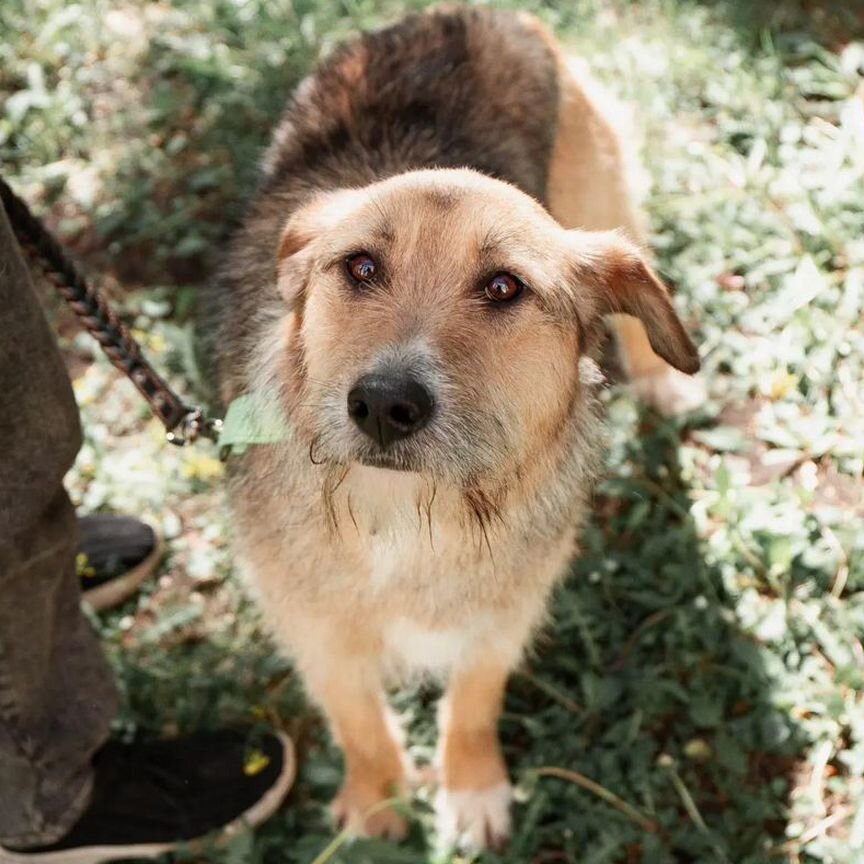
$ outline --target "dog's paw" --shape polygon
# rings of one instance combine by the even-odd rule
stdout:
[[[408,821],[391,806],[383,806],[383,801],[371,795],[344,787],[331,806],[333,817],[338,827],[357,837],[380,838],[396,841],[404,839],[408,832]]]
[[[440,840],[448,845],[476,851],[487,848],[498,849],[505,844],[510,834],[510,808],[513,796],[511,785],[506,781],[494,786],[479,790],[449,790],[441,787],[435,797],[436,824]]]
[[[704,403],[706,396],[704,380],[699,376],[690,376],[679,371],[670,366],[663,366],[655,371],[632,378],[629,383],[631,389],[638,398],[650,405],[666,417],[681,415],[697,408]]]

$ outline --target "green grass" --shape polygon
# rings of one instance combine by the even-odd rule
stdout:
[[[550,630],[511,687],[500,730],[520,795],[509,853],[483,856],[485,862],[616,864],[811,862],[864,862],[864,492],[864,91],[857,71],[864,60],[864,9],[861,5],[704,3],[535,0],[520,6],[538,11],[623,96],[638,105],[653,183],[648,202],[658,260],[701,344],[711,401],[684,425],[642,413],[622,388],[610,389],[608,467],[573,575],[556,595]],[[327,45],[358,28],[391,19],[409,4],[366,0],[170,0],[160,3],[45,0],[5,0],[0,15],[0,161],[11,178],[118,300],[161,366],[186,390],[195,386],[189,330],[195,291],[254,177],[254,165],[286,93]],[[76,374],[87,440],[68,482],[82,506],[149,514],[169,536],[169,556],[158,581],[126,608],[97,622],[124,689],[120,734],[166,733],[248,719],[277,723],[295,734],[304,751],[301,776],[288,806],[264,828],[203,859],[218,864],[311,863],[333,838],[324,805],[339,783],[340,761],[289,666],[276,656],[232,577],[217,463],[205,446],[183,452],[166,446],[132,390],[49,303]],[[427,795],[412,801],[416,829],[403,847],[363,841],[337,850],[333,862],[448,862],[434,847]],[[428,760],[434,748],[432,692],[397,693],[415,757]],[[577,772],[612,792],[658,827],[653,833],[604,798],[542,768]]]

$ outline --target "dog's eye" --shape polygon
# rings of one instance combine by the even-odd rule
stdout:
[[[367,284],[373,281],[378,269],[376,263],[372,257],[363,252],[352,255],[347,259],[346,264],[348,272],[352,279],[358,283]]]
[[[514,275],[502,271],[491,278],[485,287],[485,294],[488,299],[496,302],[509,302],[514,300],[521,294],[525,287],[524,283]]]

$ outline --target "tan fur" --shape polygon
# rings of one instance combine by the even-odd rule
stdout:
[[[327,710],[335,739],[343,749],[348,769],[341,793],[333,805],[337,820],[356,833],[363,833],[400,839],[404,834],[407,826],[403,818],[390,808],[370,813],[382,800],[403,795],[405,791],[406,775],[399,738],[389,726],[377,676],[371,664],[366,670],[357,669],[360,675],[349,680],[340,672],[333,674],[343,662],[353,666],[351,655],[341,658],[337,642],[326,655],[326,664],[306,664],[304,668],[307,684]]]
[[[517,187],[464,168],[408,171],[348,188],[318,188],[273,229],[280,198],[262,198],[241,238],[253,251],[240,247],[225,272],[240,285],[265,240],[277,262],[266,291],[231,294],[246,300],[246,318],[233,326],[255,336],[225,354],[244,358],[242,368],[229,367],[222,384],[225,396],[252,389],[272,394],[290,418],[291,440],[253,448],[231,462],[231,484],[239,554],[271,628],[296,661],[311,695],[322,706],[346,755],[346,778],[334,811],[355,832],[395,837],[405,832],[404,819],[391,809],[367,812],[404,788],[409,771],[385,707],[384,685],[420,671],[451,681],[441,714],[439,818],[471,846],[501,841],[508,828],[509,785],[495,730],[507,676],[543,619],[548,593],[570,564],[599,463],[598,372],[587,354],[606,315],[627,313],[618,327],[630,373],[642,377],[673,366],[692,374],[699,358],[675,314],[667,293],[635,243],[641,239],[620,143],[605,116],[562,59],[557,87],[561,103],[549,174],[548,211]],[[428,426],[384,455],[375,452],[347,415],[346,396],[354,381],[385,363],[414,370],[433,392],[436,412]],[[297,98],[303,124],[324,129],[333,117],[316,113],[319,102],[348,123],[351,105],[339,82],[362,90],[366,54],[363,48],[339,56],[324,88],[309,78]],[[503,47],[482,37],[512,31],[513,22],[486,11],[465,11],[469,57],[478,58],[480,89],[503,87],[495,60]],[[516,273],[530,288],[511,308],[496,307],[483,297],[484,281],[500,270]],[[381,264],[373,288],[353,287],[345,273],[345,258],[362,249]],[[272,175],[297,147],[299,120],[291,114],[281,127],[267,163]],[[540,26],[530,18],[519,80],[543,82],[528,60],[545,56],[533,34]],[[499,101],[505,106],[541,101],[528,93]]]
[[[457,669],[452,675],[448,696],[441,709],[440,779],[446,788],[454,790],[473,790],[491,787],[507,781],[507,772],[499,746],[497,730],[498,718],[510,669],[491,658],[466,669]]]
[[[644,219],[636,206],[645,183],[636,154],[633,118],[628,111],[599,84],[582,61],[564,55],[551,34],[539,25],[558,56],[559,78],[559,124],[549,171],[549,205],[552,213],[564,227],[591,230],[622,230],[636,245],[646,247]],[[610,320],[615,333],[623,367],[635,391],[665,414],[673,414],[696,407],[705,397],[700,379],[683,375],[658,356],[652,348],[642,322],[630,315],[615,315]]]

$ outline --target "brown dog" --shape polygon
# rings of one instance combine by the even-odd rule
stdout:
[[[663,408],[680,402],[700,361],[662,285],[635,244],[640,238],[621,144],[589,79],[580,77],[535,18],[489,10],[456,8],[416,15],[341,48],[297,88],[267,158],[262,186],[230,248],[212,303],[214,348],[223,400],[253,391],[270,395],[289,417],[289,440],[253,448],[231,462],[237,546],[273,631],[295,659],[311,694],[323,707],[346,757],[346,778],[334,809],[355,832],[399,837],[406,825],[393,809],[369,810],[404,787],[408,774],[398,736],[385,708],[383,681],[419,670],[444,675],[450,684],[440,714],[438,825],[447,837],[477,847],[503,840],[509,832],[510,785],[495,731],[506,680],[543,617],[548,592],[567,570],[598,464],[597,369],[592,359],[607,315],[614,315],[626,370],[639,388]]]

